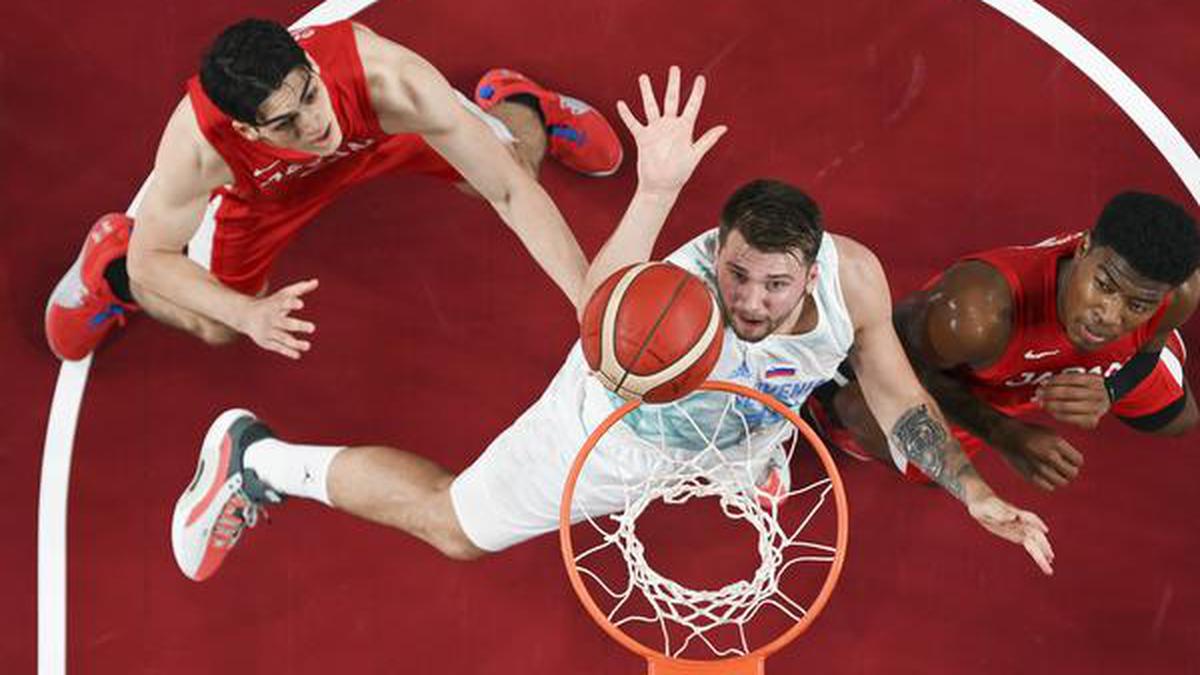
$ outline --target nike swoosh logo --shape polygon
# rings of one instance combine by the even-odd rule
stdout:
[[[259,169],[255,169],[253,172],[254,177],[256,178],[260,176],[264,173],[271,170],[279,164],[280,164],[281,160],[277,160],[266,167]]]
[[[1028,360],[1038,360],[1058,354],[1061,350],[1056,349],[1047,351],[1037,352],[1028,349],[1024,354],[1024,358]]]

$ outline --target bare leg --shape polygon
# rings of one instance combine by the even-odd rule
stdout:
[[[525,105],[509,102],[500,102],[486,112],[504,124],[516,139],[515,143],[509,145],[509,151],[516,161],[536,180],[548,146],[548,141],[546,131],[538,114]],[[480,196],[469,183],[463,182],[457,184],[458,189],[466,194],[475,197]]]
[[[841,422],[854,436],[860,446],[878,460],[894,468],[894,464],[889,451],[887,439],[868,407],[863,396],[858,381],[853,381],[837,390],[833,400],[834,410]]]
[[[141,285],[131,281],[130,290],[139,306],[149,315],[162,323],[189,333],[214,346],[219,346],[231,343],[238,337],[238,333],[227,325],[196,313],[180,306]]]
[[[327,478],[328,495],[334,506],[354,516],[404,531],[428,543],[450,558],[468,560],[479,558],[487,552],[474,545],[462,530],[452,505],[449,490],[454,475],[432,461],[414,454],[382,446],[347,447],[333,459]]]

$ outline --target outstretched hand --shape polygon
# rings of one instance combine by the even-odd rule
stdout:
[[[638,77],[646,123],[639,122],[623,99],[617,103],[618,113],[636,142],[638,154],[639,189],[674,194],[679,191],[690,177],[698,163],[728,129],[725,125],[719,125],[708,130],[697,140],[693,141],[693,133],[704,95],[706,83],[702,75],[694,79],[688,99],[680,112],[680,69],[676,66],[670,66],[663,104],[660,108],[648,75],[642,74]]]
[[[301,297],[317,288],[318,281],[313,279],[289,285],[268,296],[252,301],[238,328],[259,346],[292,359],[299,359],[302,353],[310,349],[311,343],[292,334],[312,334],[315,330],[315,324],[290,316],[305,306]]]
[[[990,495],[967,504],[969,512],[982,526],[995,535],[1014,543],[1021,544],[1046,576],[1053,574],[1052,564],[1054,559],[1054,554],[1047,537],[1048,527],[1036,514],[1017,508],[994,495]]]

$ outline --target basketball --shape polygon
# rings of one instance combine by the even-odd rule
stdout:
[[[715,297],[702,280],[674,264],[662,262],[644,262],[625,267],[607,278],[588,301],[581,324],[582,347],[589,366],[597,378],[609,389],[627,399],[639,399],[651,403],[664,403],[679,399],[694,390],[709,377],[720,355],[723,341],[723,320]]]

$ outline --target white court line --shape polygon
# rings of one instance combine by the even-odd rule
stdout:
[[[39,491],[38,523],[37,638],[37,666],[39,675],[66,675],[66,605],[67,513],[69,480],[74,438],[78,415],[92,359],[90,355],[79,362],[62,362],[53,396],[43,451],[43,460]],[[292,29],[328,23],[354,16],[378,0],[325,0],[292,24]],[[143,183],[127,210],[129,216],[134,217],[151,179],[152,173]]]
[[[1037,36],[1078,68],[1115,102],[1143,132],[1167,161],[1196,201],[1200,205],[1200,158],[1168,118],[1134,81],[1123,72],[1104,54],[1070,26],[1033,0],[981,0]]]
[[[66,502],[72,445],[78,412],[91,357],[80,362],[62,364],[51,408],[43,454],[43,467],[39,498],[38,666],[40,675],[64,675],[66,642]],[[1083,72],[1137,124],[1163,156],[1196,200],[1200,204],[1200,159],[1169,120],[1141,89],[1101,52],[1057,17],[1032,0],[980,0],[1002,13],[1044,41]],[[297,28],[349,17],[373,4],[375,0],[326,0],[292,25]]]

